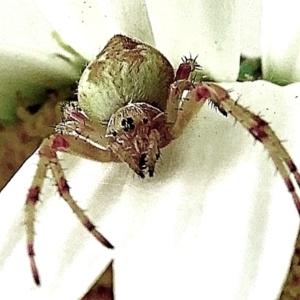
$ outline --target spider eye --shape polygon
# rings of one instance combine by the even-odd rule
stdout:
[[[147,118],[143,118],[143,123],[146,124],[148,123],[148,119]]]
[[[113,131],[112,134],[113,136],[117,136],[117,132],[115,131]]]
[[[127,119],[127,123],[130,124],[134,124],[134,120],[130,117],[128,118]]]
[[[129,117],[128,118],[122,119],[121,124],[121,125],[124,129],[124,131],[128,132],[128,131],[136,129],[135,128],[134,122],[133,118]]]

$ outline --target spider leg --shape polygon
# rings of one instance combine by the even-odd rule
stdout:
[[[178,116],[178,110],[180,110],[180,105],[181,105],[180,101],[182,98],[184,91],[193,89],[194,87],[192,76],[194,70],[199,69],[200,65],[196,62],[196,58],[194,59],[184,56],[182,59],[183,62],[181,63],[176,71],[174,83],[170,87],[169,98],[168,96],[166,112],[167,110],[167,124],[174,124]]]
[[[262,143],[268,152],[275,165],[283,179],[286,185],[288,190],[291,194],[298,211],[300,214],[300,199],[296,192],[291,176],[293,176],[299,188],[300,186],[300,175],[295,164],[277,136],[268,123],[259,116],[246,109],[231,99],[226,90],[215,84],[210,83],[205,85],[199,86],[199,91],[201,91],[203,87],[213,91],[210,100],[223,110],[230,114],[245,128],[249,131],[254,138]]]
[[[184,131],[187,126],[192,118],[196,115],[203,105],[205,103],[206,99],[200,99],[196,101],[193,100],[197,98],[196,91],[195,87],[189,91],[189,92],[184,100],[182,104],[179,104],[179,108],[177,110],[177,115],[175,120],[170,129],[170,132],[173,138],[174,139],[178,138]]]
[[[40,157],[35,175],[28,193],[25,205],[25,221],[27,240],[27,250],[30,262],[33,277],[37,285],[40,285],[40,279],[39,274],[35,260],[34,243],[35,232],[34,225],[36,217],[36,207],[43,184],[47,169],[51,169],[59,194],[66,202],[87,230],[91,232],[98,241],[108,248],[113,248],[112,244],[95,228],[95,226],[76,203],[70,193],[70,189],[60,162],[57,156],[57,152],[60,151],[66,152],[95,160],[105,162],[117,160],[112,157],[112,153],[107,150],[101,150],[82,140],[77,140],[72,136],[56,134],[49,137],[42,142],[39,152]]]
[[[296,192],[295,186],[291,177],[294,177],[296,183],[300,188],[300,175],[295,164],[277,136],[268,123],[259,116],[253,113],[240,105],[235,101],[231,99],[227,91],[218,85],[213,83],[200,83],[195,85],[195,88],[188,93],[187,98],[189,100],[183,102],[182,110],[177,113],[179,113],[176,121],[170,131],[172,135],[176,138],[181,134],[185,127],[191,119],[193,115],[197,113],[206,100],[210,100],[218,108],[223,112],[232,115],[242,126],[248,130],[255,139],[262,143],[269,154],[284,181],[286,186],[292,197],[300,215],[300,200],[299,196]]]
[[[107,144],[106,133],[106,126],[93,121],[89,119],[78,105],[77,101],[72,101],[63,104],[62,108],[63,118],[61,122],[55,126],[55,133],[66,135],[70,135],[74,136],[79,139],[88,140],[98,148],[106,149]],[[100,147],[101,144],[104,147]]]
[[[33,277],[37,285],[40,285],[40,280],[35,260],[34,242],[34,238],[35,234],[34,225],[36,217],[36,205],[38,201],[38,197],[42,188],[47,169],[47,158],[41,157],[38,164],[31,186],[28,192],[25,204],[25,223],[27,243],[27,250],[30,262]]]
[[[178,116],[178,112],[180,109],[180,101],[182,98],[184,91],[193,89],[194,87],[193,83],[189,80],[185,79],[181,79],[181,80],[176,81],[170,86],[170,90],[167,102],[167,106],[166,110],[167,114],[167,123],[170,124],[174,124]]]

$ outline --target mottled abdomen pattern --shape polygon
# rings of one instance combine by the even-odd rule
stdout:
[[[174,81],[174,72],[173,68],[167,59],[158,51],[150,46],[121,35],[117,35],[112,38],[96,58],[87,66],[80,79],[78,89],[78,97],[79,105],[89,117],[100,122],[107,122],[112,114],[118,109],[126,105],[131,101],[136,102],[146,102],[164,111],[166,108],[170,84]]]

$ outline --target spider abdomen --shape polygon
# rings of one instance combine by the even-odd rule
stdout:
[[[166,107],[170,84],[174,81],[174,72],[172,67],[168,60],[157,50],[150,46],[121,35],[115,35],[108,43],[98,56],[87,67],[84,71],[80,79],[78,87],[78,100],[80,106],[91,119],[101,122],[107,122],[113,113],[130,102],[146,102],[164,111]]]

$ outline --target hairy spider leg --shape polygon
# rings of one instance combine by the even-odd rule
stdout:
[[[298,212],[300,215],[300,199],[293,182],[291,178],[293,175],[299,189],[300,187],[300,175],[295,164],[277,136],[268,123],[259,116],[246,109],[230,98],[228,91],[216,84],[208,82],[198,83],[187,82],[190,81],[192,72],[198,67],[195,59],[186,59],[179,67],[176,73],[176,78],[180,79],[174,83],[171,88],[168,103],[168,108],[173,109],[175,105],[175,98],[179,103],[185,89],[189,91],[181,105],[179,104],[177,117],[172,116],[173,126],[169,129],[174,139],[179,137],[183,132],[191,119],[201,108],[205,101],[209,100],[224,115],[230,114],[237,121],[246,129],[247,129],[254,138],[263,144],[284,181],[287,188],[292,197]]]
[[[215,84],[211,83],[204,83],[197,86],[196,85],[197,95],[201,100],[203,90],[205,95],[208,91],[211,93],[210,100],[223,110],[232,115],[242,126],[248,130],[255,139],[262,143],[265,148],[268,152],[276,167],[283,179],[288,190],[291,194],[299,214],[300,214],[300,199],[297,193],[293,182],[291,178],[293,176],[299,188],[300,186],[300,176],[295,164],[277,136],[268,123],[259,116],[253,113],[249,110],[243,107],[229,97],[229,95],[225,98],[226,90]]]
[[[184,91],[194,89],[194,85],[192,81],[193,71],[198,69],[199,65],[197,64],[196,60],[192,58],[188,59],[184,56],[183,62],[179,66],[176,72],[175,76],[175,80],[173,84],[171,84],[168,98],[166,111],[167,113],[167,124],[174,124],[179,115],[178,111],[180,110],[181,102],[183,95]],[[184,128],[187,126],[185,124]]]
[[[78,105],[78,101],[72,101],[63,104],[62,109],[63,117],[61,122],[55,126],[55,133],[66,135],[71,135],[78,139],[88,141],[92,144],[94,143],[96,147],[106,149],[107,145],[106,132],[106,127],[104,124],[100,124],[89,119],[81,109]]]
[[[259,116],[246,109],[230,98],[228,92],[217,84],[205,82],[203,83],[195,84],[195,88],[189,91],[183,104],[182,109],[178,111],[178,116],[173,126],[170,131],[173,137],[176,138],[180,136],[191,119],[200,109],[206,100],[210,101],[221,111],[229,114],[245,128],[247,129],[254,138],[263,144],[284,181],[287,188],[293,199],[293,200],[300,215],[300,199],[293,182],[291,178],[293,176],[299,188],[300,186],[300,176],[295,164],[277,136],[268,123]]]
[[[87,230],[91,232],[98,241],[108,248],[113,248],[113,246],[95,227],[95,226],[76,203],[70,193],[70,189],[61,165],[57,156],[57,151],[62,151],[74,154],[78,152],[82,153],[81,156],[88,157],[91,155],[95,155],[94,159],[102,161],[111,161],[111,157],[110,151],[100,150],[81,140],[77,141],[71,136],[65,136],[58,134],[56,134],[44,140],[40,147],[39,154],[40,158],[38,164],[37,169],[26,199],[25,210],[25,221],[27,240],[27,248],[33,277],[37,285],[40,285],[40,277],[35,260],[34,243],[35,232],[34,227],[34,223],[36,216],[36,207],[43,184],[47,169],[51,169],[59,194],[66,202]],[[71,144],[75,147],[70,152]]]
[[[183,96],[184,91],[193,89],[194,87],[193,83],[189,80],[185,79],[180,79],[182,80],[176,81],[172,84],[171,84],[168,98],[167,102],[167,106],[166,110],[167,114],[167,123],[170,124],[174,124],[176,120],[178,117],[181,104],[181,100]]]

